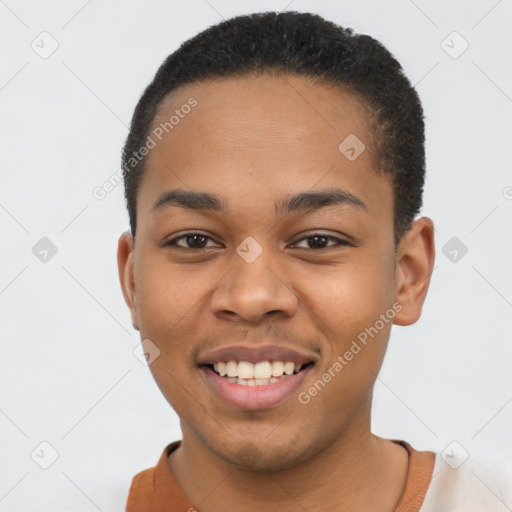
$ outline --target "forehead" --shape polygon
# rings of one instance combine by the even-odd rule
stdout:
[[[146,171],[139,195],[140,201],[148,207],[165,190],[176,188],[215,192],[229,201],[244,203],[246,207],[273,203],[281,196],[318,188],[341,187],[359,197],[364,196],[371,209],[373,203],[391,199],[390,183],[374,171],[373,148],[368,111],[355,95],[337,86],[315,82],[295,75],[275,76],[264,74],[196,82],[174,91],[161,103],[150,132],[156,144],[147,157]]]
[[[323,151],[327,144],[337,146],[348,129],[357,131],[360,138],[365,140],[367,146],[371,144],[368,128],[369,115],[365,103],[346,89],[331,84],[315,82],[299,75],[288,75],[250,74],[242,77],[222,78],[193,83],[180,88],[167,96],[159,107],[153,123],[153,129],[166,124],[173,112],[179,114],[180,109],[189,110],[186,105],[192,97],[197,101],[197,106],[179,120],[180,127],[174,126],[170,132],[162,135],[170,143],[174,142],[177,147],[190,135],[190,125],[194,123],[193,130],[200,130],[200,135],[207,135],[205,142],[211,141],[219,151],[228,144],[232,147],[241,146],[245,148],[272,141],[286,152],[290,143],[299,143],[305,147],[316,145]],[[323,144],[318,145],[318,137],[322,137]],[[191,119],[182,124],[185,118]]]

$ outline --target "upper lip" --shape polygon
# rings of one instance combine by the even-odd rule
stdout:
[[[263,361],[273,361],[292,362],[303,365],[310,362],[317,362],[318,356],[309,352],[301,351],[287,347],[275,345],[263,345],[253,346],[235,345],[209,350],[199,355],[198,362],[199,366],[220,362],[235,361],[239,362],[244,361],[255,363]]]

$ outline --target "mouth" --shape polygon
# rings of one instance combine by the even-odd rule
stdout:
[[[302,364],[289,361],[264,361],[253,363],[246,361],[227,361],[204,365],[208,369],[232,383],[245,386],[261,386],[273,384],[297,374],[306,369],[314,364],[312,361]]]
[[[250,410],[264,409],[277,406],[281,404],[295,393],[314,366],[314,361],[307,361],[300,363],[289,361],[271,361],[267,360],[255,362],[229,360],[203,364],[199,367],[205,379],[207,385],[219,399],[228,405],[239,409]]]

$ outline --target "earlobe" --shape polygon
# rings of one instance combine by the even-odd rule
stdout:
[[[126,303],[130,309],[133,327],[138,330],[139,330],[137,315],[134,270],[134,256],[133,239],[131,233],[128,231],[121,234],[118,243],[117,259],[118,267],[118,272],[123,295]]]
[[[426,217],[415,220],[400,242],[397,253],[396,286],[396,301],[401,304],[402,308],[395,316],[394,323],[398,325],[411,325],[419,319],[429,286],[435,258],[434,227],[432,220]]]

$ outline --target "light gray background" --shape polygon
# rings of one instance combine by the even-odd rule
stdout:
[[[389,352],[375,390],[373,431],[381,436],[408,440],[415,448],[441,451],[455,439],[474,459],[483,459],[511,473],[512,382],[511,367],[512,258],[512,144],[512,71],[511,38],[512,4],[511,0],[451,1],[267,1],[191,0],[186,2],[66,1],[0,1],[3,64],[0,70],[0,93],[2,136],[0,206],[1,240],[0,305],[1,309],[0,408],[1,461],[0,476],[0,512],[123,510],[131,478],[140,470],[155,465],[166,443],[180,438],[179,420],[161,395],[148,370],[132,353],[140,338],[133,328],[119,288],[116,263],[116,239],[129,226],[120,184],[100,202],[91,193],[119,168],[121,150],[135,104],[159,65],[179,44],[208,26],[238,14],[268,10],[312,11],[381,40],[399,60],[421,96],[426,115],[428,172],[423,213],[434,219],[438,257],[422,319],[412,327],[394,327]],[[59,250],[44,264],[31,251],[42,237],[48,237]],[[441,249],[454,236],[469,250],[454,263]],[[52,48],[45,30],[58,42],[58,49],[45,60],[30,46]],[[52,462],[52,453],[45,440],[59,455],[47,470],[39,466]],[[453,58],[465,45],[455,31],[470,45],[458,58]]]

